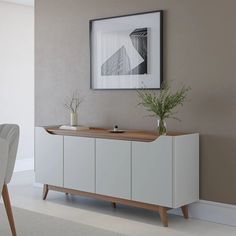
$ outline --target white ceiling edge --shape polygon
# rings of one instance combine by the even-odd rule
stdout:
[[[1,2],[6,2],[13,3],[21,5],[30,6],[34,7],[34,0],[0,0],[0,2],[3,1]]]

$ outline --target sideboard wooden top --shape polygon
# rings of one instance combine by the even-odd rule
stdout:
[[[55,127],[44,127],[47,132],[55,135],[72,136],[86,137],[97,138],[112,139],[121,140],[134,141],[147,142],[151,142],[158,138],[159,137],[156,133],[147,131],[129,130],[125,130],[125,132],[123,133],[111,133],[108,129],[96,128],[86,128],[82,130],[69,130],[61,129],[57,126]],[[184,135],[188,133],[173,132],[170,132],[166,135],[169,136],[173,136]]]

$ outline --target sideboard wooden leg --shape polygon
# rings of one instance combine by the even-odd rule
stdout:
[[[159,210],[159,212],[162,224],[164,225],[162,226],[168,227],[168,221],[167,208],[165,207],[161,207],[160,205]]]
[[[188,205],[184,205],[186,206],[182,206],[181,208],[184,218],[187,219],[189,218],[188,211]]]
[[[44,184],[43,191],[43,200],[47,200],[46,199],[49,189],[48,190],[48,185],[46,184]]]
[[[116,208],[116,203],[114,202],[112,202],[112,206],[115,210]]]

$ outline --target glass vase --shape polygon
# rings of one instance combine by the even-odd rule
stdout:
[[[70,115],[70,125],[73,126],[77,126],[78,124],[78,113],[74,112],[71,112]]]
[[[158,135],[166,135],[167,134],[166,121],[163,119],[158,119],[158,128],[157,126]]]

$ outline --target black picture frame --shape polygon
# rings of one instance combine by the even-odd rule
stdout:
[[[163,20],[164,10],[154,10],[156,11],[151,11],[131,14],[108,17],[103,18],[93,19],[89,21],[89,35],[90,57],[90,89],[97,90],[127,90],[146,89],[159,90],[163,81]],[[109,35],[110,32],[105,32],[107,29],[103,31],[99,31],[95,32],[95,23],[99,29],[104,22],[109,28],[114,25],[114,18],[116,24],[120,26],[122,23],[119,24],[119,19],[124,19],[126,20],[130,17],[146,16],[147,18],[151,16],[154,17],[153,14],[157,14],[158,20],[157,24],[157,29],[153,27],[153,30],[157,34],[158,42],[155,46],[158,49],[155,54],[151,49],[146,49],[146,59],[148,50],[153,54],[149,56],[154,61],[148,62],[152,64],[147,66],[148,59],[145,65],[146,66],[138,68],[139,64],[133,71],[131,71],[129,66],[122,66],[126,68],[119,69],[109,66],[112,65],[118,65],[118,61],[117,57],[121,58],[123,62],[125,57],[124,51],[128,50],[120,50],[124,48],[123,47],[119,49],[102,64],[102,60],[100,63],[100,67],[96,65],[99,69],[94,69],[96,63],[98,52],[94,53],[99,49],[93,44],[98,43],[97,37],[95,37],[96,34],[100,35],[104,33]],[[140,27],[135,29],[132,33],[139,32],[136,34],[144,34],[148,35],[149,31],[147,30],[152,30],[152,28],[145,27],[144,28],[142,24]],[[158,74],[147,74],[147,68],[151,67],[151,73],[153,69],[152,67],[157,67],[159,71],[154,71]],[[148,84],[143,83],[143,81],[150,83],[149,77],[151,77],[155,84],[151,86]],[[149,48],[147,46],[148,36],[145,36],[147,40],[142,40],[141,43],[144,41],[145,48]],[[108,84],[113,81],[119,81],[111,85],[107,85],[103,86],[103,84]],[[120,31],[114,31],[118,35],[124,32],[119,28]],[[157,63],[156,65],[153,58],[157,58]],[[107,40],[102,44],[107,45],[106,42],[112,42]],[[102,83],[98,83],[98,79],[103,80]],[[123,85],[126,83],[126,79],[129,86]],[[128,82],[129,77],[133,82]],[[145,81],[145,75],[149,78]],[[136,75],[132,74],[135,69]],[[131,38],[131,32],[128,37]],[[137,81],[136,77],[141,79]],[[103,50],[102,46],[99,50]],[[140,63],[140,64],[144,65],[144,62]],[[156,41],[152,40],[153,44]],[[159,80],[156,83],[155,79]],[[123,82],[122,86],[119,85]],[[113,33],[111,30],[111,36]],[[125,61],[129,61],[129,57],[128,59]],[[135,83],[134,87],[132,83]],[[100,43],[102,41],[100,38]],[[155,21],[153,24],[155,25]],[[124,65],[125,63],[121,63]]]

